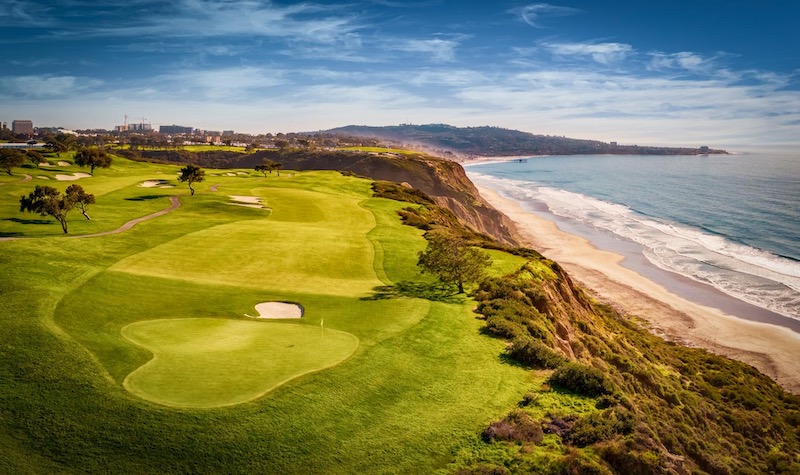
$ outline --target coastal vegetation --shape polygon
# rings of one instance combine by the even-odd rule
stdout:
[[[703,351],[668,343],[644,330],[637,321],[593,300],[554,262],[532,250],[520,248],[481,201],[457,164],[412,153],[399,158],[356,151],[340,152],[284,150],[243,155],[236,169],[196,163],[206,173],[193,198],[176,186],[183,163],[146,163],[117,156],[105,173],[81,179],[82,188],[96,196],[92,220],[70,221],[73,240],[58,235],[48,220],[19,219],[18,198],[31,187],[16,177],[0,177],[0,248],[0,301],[4,331],[0,333],[0,469],[5,473],[421,473],[462,474],[797,473],[800,466],[800,401],[751,367]],[[480,284],[466,286],[467,295],[421,272],[417,264],[428,243],[423,234],[448,236],[491,257]],[[252,318],[254,305],[263,302],[295,302],[303,306],[302,318],[283,321]],[[42,166],[35,180],[48,180],[59,193],[68,186],[55,178],[67,171],[74,152],[65,152],[64,166]],[[266,176],[253,170],[267,156],[279,159],[292,174]],[[115,234],[92,235],[122,229],[124,224],[165,209],[171,211]],[[265,207],[232,206],[230,196],[259,198]],[[180,207],[168,207],[170,198],[180,199]]]

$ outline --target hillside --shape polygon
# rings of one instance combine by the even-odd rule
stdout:
[[[591,299],[558,264],[537,253],[493,238],[449,211],[481,209],[458,164],[422,156],[401,157],[345,152],[275,151],[267,155],[195,156],[198,161],[224,160],[228,165],[271,157],[284,160],[281,175],[256,173],[252,168],[208,168],[193,197],[175,178],[179,165],[114,159],[114,165],[77,181],[97,196],[90,221],[73,211],[67,237],[53,220],[19,214],[17,198],[41,182],[65,189],[58,177],[75,171],[67,153],[60,164],[0,177],[0,248],[0,319],[0,473],[408,473],[473,475],[526,473],[561,474],[795,474],[800,470],[800,400],[748,365],[664,341],[641,328],[635,320]],[[464,237],[491,257],[486,279],[465,296],[419,272],[416,254],[427,246],[422,230],[438,229]],[[299,304],[302,318],[287,321],[257,318],[260,303]],[[361,172],[412,179],[419,187],[360,177]],[[125,222],[152,217],[125,231]],[[297,168],[325,167],[343,170],[302,171]],[[421,187],[439,194],[430,198]]]
[[[535,134],[496,127],[473,127],[459,128],[444,124],[406,125],[378,127],[352,125],[328,130],[321,133],[374,138],[389,142],[419,146],[441,153],[450,152],[460,156],[513,156],[536,155],[615,154],[642,155],[694,155],[702,153],[727,153],[723,150],[714,149],[703,152],[698,148],[658,147],[630,145],[618,145],[597,141]]]

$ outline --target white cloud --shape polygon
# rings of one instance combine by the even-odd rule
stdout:
[[[554,17],[568,16],[580,13],[581,11],[577,9],[569,7],[558,6],[545,3],[537,3],[513,9],[511,13],[519,15],[521,19],[529,25],[536,28],[544,28],[543,20],[547,18]]]
[[[716,68],[714,60],[702,57],[698,54],[691,52],[681,52],[668,54],[659,52],[650,53],[651,59],[648,66],[650,70],[661,71],[679,69],[694,73],[700,73],[707,74]]]
[[[582,57],[587,56],[592,58],[595,62],[606,65],[624,60],[628,55],[634,51],[632,45],[621,43],[544,43],[541,45],[555,55],[565,57],[577,56]]]
[[[289,38],[316,43],[333,43],[360,29],[353,15],[322,14],[342,9],[308,3],[280,6],[272,3],[249,0],[180,0],[170,4],[173,9],[168,15],[161,12],[142,17],[127,26],[121,25],[111,28],[102,27],[80,32],[81,35],[108,37],[207,38],[222,37],[270,37]]]
[[[435,61],[444,62],[451,62],[455,60],[455,49],[459,46],[460,42],[456,40],[437,38],[431,39],[416,39],[404,40],[396,43],[393,47],[398,50],[408,52],[430,54]]]
[[[67,97],[101,86],[103,81],[93,79],[70,76],[36,75],[29,75],[25,76],[8,76],[0,77],[0,97],[9,98],[49,99]]]

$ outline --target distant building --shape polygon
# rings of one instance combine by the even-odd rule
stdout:
[[[235,134],[234,130],[226,130],[222,131],[222,136],[224,137],[231,136],[235,135]]]
[[[192,134],[194,128],[190,127],[174,125],[170,125],[166,126],[163,125],[159,127],[159,132],[163,134],[168,134],[172,135],[177,134]]]
[[[34,132],[32,120],[14,120],[12,123],[12,132],[15,134],[33,135]]]
[[[610,146],[616,147],[617,145],[618,147],[618,142],[616,141],[612,141],[611,143],[610,141]]]
[[[128,124],[128,131],[143,132],[147,132],[152,131],[152,127],[151,124],[145,123],[139,123],[137,124]]]
[[[699,148],[700,152],[701,153],[705,154],[709,153],[709,147],[707,146],[702,146]]]

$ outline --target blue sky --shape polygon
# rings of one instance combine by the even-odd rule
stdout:
[[[126,113],[132,123],[143,117],[155,126],[175,124],[215,130],[228,129],[250,133],[310,131],[351,124],[447,123],[458,126],[492,125],[539,133],[640,144],[736,146],[800,144],[800,2],[761,0],[566,1],[535,3],[522,1],[378,0],[327,1],[199,0],[4,0],[0,4],[0,120],[31,119],[35,125],[109,129],[121,123]]]

